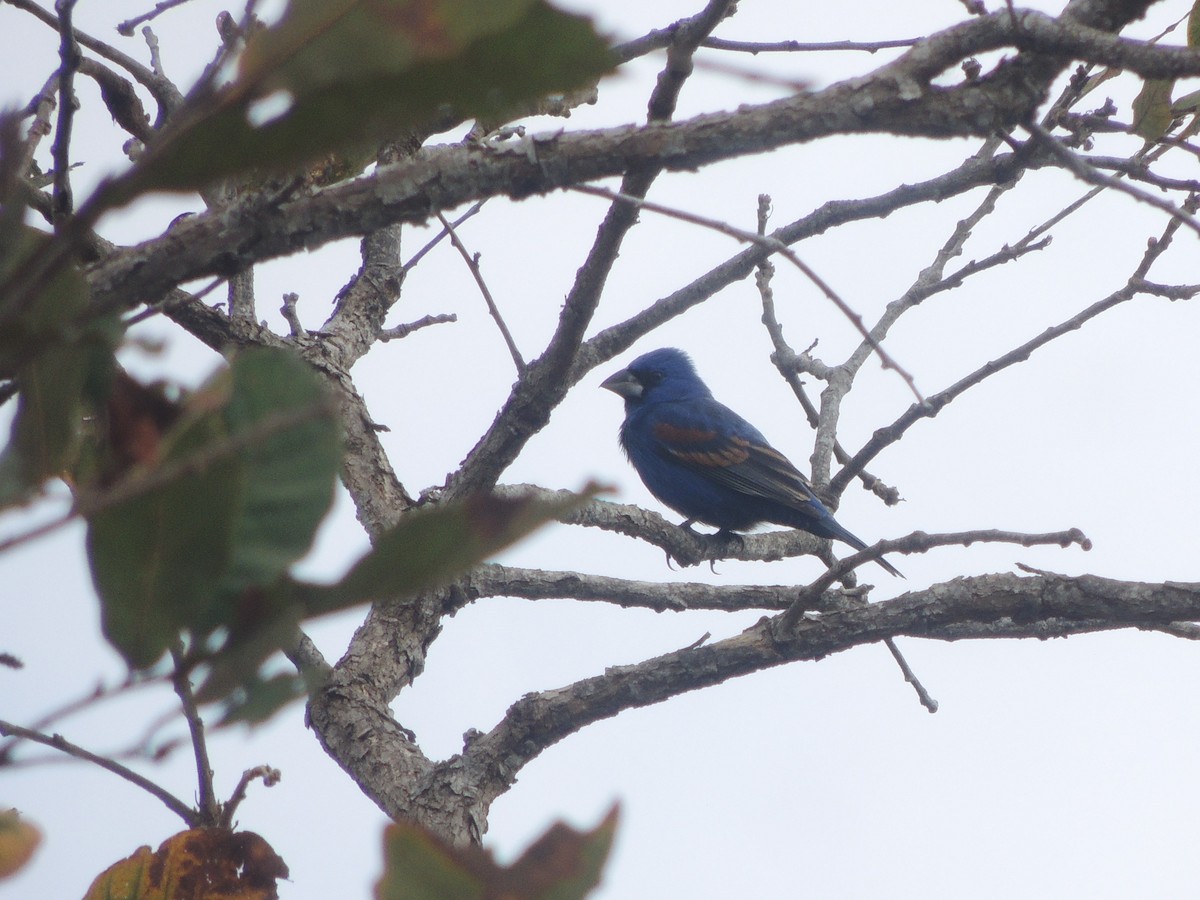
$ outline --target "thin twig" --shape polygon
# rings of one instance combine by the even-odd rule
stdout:
[[[182,95],[171,82],[124,53],[105,43],[77,29],[72,29],[74,38],[81,46],[114,63],[127,71],[153,95],[160,108],[159,123],[163,121],[168,113],[177,108],[182,101]],[[57,16],[44,9],[32,0],[3,0],[7,3],[29,13],[49,27],[61,32],[60,22]]]
[[[922,683],[915,675],[906,659],[898,648],[893,638],[887,637],[884,642],[902,671],[905,679],[912,686],[918,697],[920,702],[931,714],[937,712],[939,707],[937,700],[930,695]]]
[[[427,315],[411,323],[402,324],[380,332],[379,339],[384,342],[404,338],[415,331],[432,325],[457,322],[457,314],[439,314],[435,315]]]
[[[700,46],[711,49],[748,53],[755,55],[762,53],[800,52],[860,51],[873,54],[880,50],[913,47],[922,39],[918,38],[885,40],[874,42],[842,41],[824,42],[804,42],[791,40],[774,42],[741,41],[710,37],[702,42]]]
[[[151,63],[151,67],[157,76],[165,79],[166,77],[162,61],[160,44],[157,36],[148,25],[141,30],[150,56]]]
[[[0,734],[17,737],[51,747],[69,755],[92,763],[136,785],[158,799],[187,824],[189,828],[197,827],[202,819],[197,812],[182,801],[155,783],[118,762],[91,752],[68,741],[58,734],[49,735],[0,720]]]
[[[61,230],[61,225],[73,210],[74,205],[70,180],[70,148],[74,114],[76,106],[74,94],[74,77],[79,65],[81,54],[72,23],[72,14],[77,0],[57,0],[56,7],[59,16],[60,50],[60,65],[58,71],[58,88],[59,94],[58,115],[54,141],[51,148],[54,167],[52,217],[57,231]]]
[[[520,454],[529,439],[542,428],[552,411],[563,401],[573,383],[571,377],[617,257],[628,233],[638,223],[638,207],[623,201],[610,203],[561,307],[555,329],[542,354],[531,364],[528,375],[517,382],[496,418],[447,483],[445,496],[450,500],[492,488],[503,471]],[[696,47],[729,12],[733,0],[708,0],[702,12],[678,25],[664,69],[660,73],[647,105],[647,119],[663,123],[673,115],[679,94],[691,70],[691,57]],[[626,167],[621,182],[621,196],[642,199],[664,168],[658,159],[650,158]],[[528,389],[531,382],[539,385],[536,391]]]
[[[784,257],[802,272],[850,321],[878,356],[883,367],[895,371],[906,383],[918,401],[923,403],[924,399],[911,374],[897,363],[882,347],[866,327],[863,318],[788,246],[777,238],[755,234],[727,223],[618,192],[589,185],[575,185],[565,188],[572,191],[630,204],[640,208],[711,229],[742,241],[764,247]]]
[[[57,103],[55,98],[58,75],[57,70],[48,79],[36,96],[31,99],[25,110],[31,113],[34,118],[28,129],[22,152],[22,158],[17,170],[21,179],[27,179],[32,172],[37,148],[43,137],[52,131],[50,120]]]
[[[145,677],[131,671],[123,682],[111,688],[107,688],[100,682],[93,689],[83,696],[67,702],[61,706],[43,715],[29,726],[31,730],[43,732],[53,724],[92,706],[101,701],[120,696],[135,688],[160,684],[164,680],[160,677]],[[19,742],[19,738],[0,745],[0,767],[10,758]]]
[[[775,311],[774,297],[770,283],[775,268],[768,258],[764,258],[758,265],[755,281],[759,292],[763,311],[762,320],[775,349],[770,358],[780,375],[791,388],[811,428],[816,429],[819,423],[819,412],[804,387],[799,374],[803,358],[815,347],[815,341],[803,355],[797,355],[786,339]],[[899,491],[872,474],[862,470],[858,475],[864,487],[889,505],[894,505],[900,501]],[[769,195],[763,194],[759,196],[758,217],[759,234],[765,234],[771,200]],[[833,444],[833,452],[840,465],[844,465],[851,459],[850,454],[835,437]],[[805,362],[806,371],[814,368]]]
[[[122,326],[126,330],[133,325],[151,318],[164,312],[171,307],[172,299],[172,294],[154,304],[148,304],[146,308],[122,319]],[[194,293],[187,295],[188,303],[199,303],[202,299],[215,291],[226,280],[223,278],[216,278]]]
[[[809,90],[814,86],[810,79],[782,76],[749,68],[724,61],[707,58],[698,58],[693,62],[696,69],[737,79],[744,82],[780,88],[793,93],[797,93]]]
[[[228,60],[236,51],[240,42],[244,39],[256,19],[256,11],[260,0],[248,0],[241,17],[236,23],[232,22],[232,18],[226,11],[218,15],[218,30],[222,39],[222,43],[189,92],[189,97],[202,97],[212,90],[217,77]],[[143,29],[144,34],[149,29]]]
[[[795,358],[795,353],[785,339],[782,328],[775,314],[773,294],[770,283],[774,268],[768,257],[759,264],[756,281],[760,294],[763,310],[762,320],[776,349],[772,355],[782,376],[792,387],[810,422],[816,423],[819,419],[818,412],[809,399],[794,369],[786,369],[782,364],[783,358]],[[903,673],[905,680],[913,686],[922,705],[932,713],[937,712],[938,704],[928,693],[911,668],[893,639],[887,637],[884,642]],[[765,236],[770,212],[770,197],[764,193],[758,196],[757,221],[758,233]],[[841,447],[834,434],[831,441],[834,454],[848,458],[846,451]]]
[[[1146,289],[1145,277],[1154,263],[1168,248],[1182,223],[1177,217],[1168,221],[1159,239],[1150,241],[1137,267],[1124,286],[1061,323],[1046,329],[1042,333],[998,358],[986,363],[948,388],[933,395],[924,404],[914,404],[890,425],[879,429],[831,481],[831,488],[838,495],[855,475],[886,447],[899,440],[916,421],[937,415],[939,411],[966,391],[1006,368],[1026,360],[1037,350],[1059,337],[1076,330],[1100,314],[1143,293],[1157,293]]]
[[[1098,170],[1085,159],[1065,146],[1037,123],[1029,122],[1024,127],[1040,145],[1063,163],[1065,168],[1087,183],[1117,190],[1166,213],[1200,235],[1200,224],[1191,216],[1170,202],[1131,185],[1117,177],[1108,175]]]
[[[213,773],[209,759],[203,721],[198,709],[184,662],[184,650],[181,641],[177,639],[170,649],[174,669],[172,675],[172,686],[179,699],[184,716],[188,725],[198,778],[198,809],[202,824],[208,827],[216,826],[220,820],[220,806],[216,799],[213,782]]]
[[[450,233],[449,229],[444,228],[402,266],[402,272],[406,273],[415,266]],[[472,205],[468,210],[451,223],[456,228],[479,212],[487,200],[481,200]]]
[[[449,222],[441,211],[434,212],[454,246],[467,265],[484,299],[489,311],[499,330],[513,360],[519,376],[523,376],[526,370],[526,364],[482,275],[478,255],[472,255],[461,241],[453,224]]]
[[[1031,534],[990,529],[954,533],[934,534],[918,531],[897,539],[884,540],[840,560],[801,591],[790,608],[775,621],[783,633],[790,633],[804,613],[813,608],[814,601],[849,572],[888,553],[897,554],[923,553],[931,549],[947,546],[969,546],[975,543],[1011,543],[1027,547],[1046,545],[1070,546],[1077,545],[1086,551],[1092,548],[1091,540],[1079,529],[1039,534]]]
[[[190,0],[160,0],[152,10],[130,19],[123,21],[116,26],[116,30],[122,35],[128,37],[132,35],[137,25],[150,21],[169,10],[184,4]]]
[[[263,765],[244,771],[230,798],[222,807],[220,818],[216,825],[226,830],[231,830],[233,826],[233,818],[240,803],[245,799],[249,784],[256,779],[261,779],[265,787],[271,787],[279,783],[282,777],[279,769]]]

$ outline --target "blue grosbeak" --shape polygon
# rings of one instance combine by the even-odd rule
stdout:
[[[620,430],[620,444],[650,492],[664,504],[685,516],[684,528],[696,520],[719,528],[722,533],[747,530],[762,522],[769,522],[800,529],[821,537],[840,540],[860,550],[867,544],[837,523],[830,512],[815,495],[807,478],[785,457],[772,447],[757,429],[732,410],[715,400],[685,353],[672,347],[649,352],[604,381],[602,386],[624,398],[626,416]],[[876,561],[891,574],[902,577],[900,572],[883,558]]]

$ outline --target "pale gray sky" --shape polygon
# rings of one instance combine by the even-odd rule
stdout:
[[[487,842],[509,859],[558,817],[589,827],[618,799],[624,814],[600,899],[811,896],[844,898],[1177,897],[1193,895],[1200,787],[1192,776],[1200,733],[1200,654],[1192,644],[1155,634],[1128,632],[1045,642],[900,642],[941,711],[925,713],[883,646],[864,647],[820,662],[778,668],[595,725],[544,753],[493,808]],[[1196,538],[1200,306],[1144,298],[1111,313],[968,394],[880,457],[871,469],[906,497],[892,510],[852,486],[838,519],[864,539],[992,527],[1039,533],[1079,526],[1095,541],[1094,551],[988,545],[899,559],[906,583],[866,570],[876,601],[960,575],[1013,570],[1014,564],[1148,581],[1200,581]],[[488,729],[522,693],[550,688],[749,626],[758,615],[656,614],[588,603],[483,600],[447,622],[422,678],[394,706],[431,757],[456,753],[467,728]],[[455,468],[509,391],[513,366],[460,259],[444,246],[413,271],[392,321],[455,311],[461,320],[377,348],[355,371],[401,479],[414,494]],[[1055,229],[1052,248],[927,301],[888,337],[887,348],[931,394],[1123,284],[1163,214],[1113,195]],[[719,399],[739,410],[803,468],[812,449],[807,427],[771,364],[754,284],[743,282],[680,318],[580,385],[503,480],[576,488],[593,476],[618,487],[619,499],[656,508],[615,444],[622,407],[598,382],[638,352],[669,344],[687,348]],[[213,738],[218,791],[227,796],[243,770],[266,762],[284,771],[278,787],[253,787],[238,820],[270,841],[292,869],[281,898],[366,897],[379,871],[382,815],[320,749],[294,706],[262,728]],[[0,648],[25,660],[24,671],[0,670],[0,717],[23,723],[124,670],[101,640],[78,527],[0,560]],[[780,224],[831,200],[865,196],[939,173],[974,151],[975,144],[862,137],[834,139],[659,180],[651,199],[753,228],[756,194],[771,193]],[[80,897],[95,874],[143,844],[156,845],[182,827],[153,797],[83,763],[62,762],[3,773],[0,797],[43,827],[46,841],[26,873],[0,886],[3,898]],[[525,355],[539,353],[605,206],[593,198],[557,195],[515,203],[494,201],[463,231]],[[981,193],[806,240],[797,250],[869,319],[908,286]],[[504,555],[505,562],[645,579],[804,584],[820,571],[814,559],[670,571],[660,551],[608,534],[556,526]],[[718,35],[763,40],[878,39],[919,35],[963,18],[959,2],[804,4],[748,1]],[[730,238],[647,213],[624,247],[594,327],[618,322],[737,250]],[[278,325],[278,296],[298,290],[304,323],[315,326],[358,263],[355,241],[263,265],[257,278],[261,314]],[[963,262],[1016,240],[1086,188],[1058,171],[1032,173],[970,242]],[[857,343],[850,325],[783,264],[774,283],[778,309],[791,342],[835,362]],[[14,8],[0,5],[3,103],[24,105],[53,68],[56,35]],[[173,702],[168,691],[144,691],[61,724],[62,734],[97,751],[125,746]],[[855,448],[912,402],[901,380],[868,364],[843,416],[842,443]],[[156,22],[168,71],[181,81],[211,54],[218,3],[198,1]],[[640,120],[661,54],[601,86],[602,104],[535,127],[575,129]],[[822,85],[879,66],[883,54],[735,57],[739,70],[776,72]],[[683,91],[680,117],[775,97],[778,89],[703,67]],[[696,2],[572,2],[624,39],[695,12]],[[77,192],[119,163],[119,132],[85,94]],[[331,578],[366,544],[343,497],[304,572]],[[154,322],[145,330],[169,341],[164,358],[126,357],[138,370],[201,378],[216,360],[177,329]],[[196,197],[147,200],[101,229],[120,242],[155,235]],[[145,4],[81,2],[77,23],[145,60],[142,40],[119,38],[110,27]],[[310,629],[325,656],[336,660],[362,614],[346,613]],[[1158,280],[1197,281],[1195,236],[1181,232]],[[148,773],[183,797],[194,794],[190,755],[183,749]],[[1146,36],[1190,6],[1174,0],[1137,32]],[[1116,82],[1109,91],[1125,110],[1135,86]],[[406,257],[432,233],[408,230]]]

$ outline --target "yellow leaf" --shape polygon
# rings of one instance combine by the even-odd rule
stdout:
[[[0,813],[0,879],[6,878],[19,870],[28,862],[41,840],[41,835],[38,829],[28,823],[21,820],[18,812],[13,809]]]

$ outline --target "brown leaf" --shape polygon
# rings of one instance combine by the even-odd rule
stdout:
[[[179,406],[164,395],[160,386],[144,386],[121,369],[115,375],[106,408],[107,418],[106,439],[108,454],[108,466],[105,473],[105,481],[110,484],[136,464],[152,464],[156,462],[163,435],[178,418],[180,413]]]
[[[83,900],[242,900],[277,900],[276,880],[288,877],[288,867],[263,838],[251,832],[232,832],[216,828],[203,828],[182,832],[168,839],[153,854],[146,845],[96,877]]]

